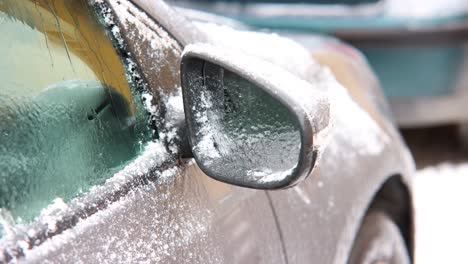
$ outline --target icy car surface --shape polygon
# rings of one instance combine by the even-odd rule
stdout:
[[[59,146],[74,143],[69,138],[53,143],[52,155],[36,156],[41,164],[48,162],[54,165],[47,174],[38,166],[31,174],[22,173],[25,182],[32,180],[29,175],[37,173],[53,180],[51,184],[44,184],[40,179],[28,189],[9,178],[14,164],[7,159],[15,158],[5,146],[14,146],[14,139],[6,143],[4,137],[16,130],[1,123],[0,159],[0,195],[2,236],[0,240],[0,262],[54,263],[59,262],[87,263],[144,262],[155,263],[344,263],[354,254],[353,243],[360,229],[361,221],[370,210],[377,208],[392,217],[403,240],[401,244],[412,255],[412,221],[410,181],[414,163],[379,98],[378,86],[351,86],[341,81],[327,68],[320,66],[312,57],[310,52],[297,43],[274,34],[241,31],[216,23],[192,22],[161,1],[134,0],[108,1],[25,1],[0,1],[0,30],[17,21],[24,30],[40,30],[40,54],[48,60],[56,51],[70,68],[58,70],[61,86],[72,87],[81,79],[93,93],[81,93],[86,111],[61,102],[57,98],[80,102],[73,93],[52,99],[53,103],[62,104],[60,111],[84,118],[82,122],[94,122],[105,108],[107,95],[113,104],[108,116],[118,120],[96,127],[115,134],[92,134],[77,138],[74,133],[81,127],[73,117],[60,123],[70,129],[58,134],[56,139],[68,134],[79,142],[76,146],[55,150]],[[239,187],[214,180],[203,173],[191,156],[186,133],[180,79],[180,59],[185,46],[206,41],[220,48],[234,49],[278,66],[278,75],[287,70],[330,99],[330,126],[318,135],[326,142],[313,174],[294,187],[273,192]],[[99,32],[101,46],[92,44],[94,39],[86,36],[83,16],[97,24],[88,32]],[[12,96],[17,89],[1,86],[0,95]],[[49,21],[56,31],[41,30],[40,21]],[[19,103],[6,104],[0,99],[0,109],[6,105],[11,109],[23,109]],[[100,146],[99,151],[80,152],[77,147]],[[338,55],[327,49],[327,39],[322,39],[319,46],[328,54]],[[15,66],[14,74],[37,74]],[[17,6],[23,7],[21,15],[38,19],[18,19]],[[362,74],[362,79],[374,84],[374,77]],[[111,55],[104,56],[103,43],[107,43]],[[82,152],[88,162],[77,166]],[[41,197],[31,190],[41,193],[42,188],[46,188],[47,197]],[[26,95],[36,100],[36,93],[26,89]],[[118,60],[95,62],[101,56]],[[68,156],[68,162],[56,162],[56,158]],[[101,70],[89,70],[89,65],[99,65]],[[63,89],[53,86],[45,90],[51,92]],[[250,121],[257,122],[256,116],[246,114]],[[34,208],[28,200],[42,202]],[[29,170],[33,164],[27,163],[20,167]],[[109,67],[114,75],[104,77]],[[1,39],[0,50],[9,40]],[[6,72],[0,62],[0,76]],[[68,191],[56,191],[62,185]],[[48,62],[37,67],[51,67]],[[87,171],[102,165],[101,170]],[[19,190],[17,199],[11,194]],[[34,140],[43,143],[42,136]],[[122,143],[126,150],[117,149]],[[34,80],[31,84],[39,86],[39,82]],[[100,157],[107,157],[103,163]],[[38,145],[39,152],[44,146]]]

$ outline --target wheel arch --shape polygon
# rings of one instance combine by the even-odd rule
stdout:
[[[381,210],[391,217],[391,218],[397,225],[405,241],[411,259],[414,263],[414,213],[410,188],[406,183],[401,174],[395,174],[389,176],[378,189],[371,201],[366,211],[366,215],[370,210]]]

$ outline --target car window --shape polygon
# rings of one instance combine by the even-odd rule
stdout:
[[[42,0],[1,0],[0,6],[0,133],[0,223],[12,219],[16,222],[29,221],[58,196],[67,201],[108,178],[139,154],[152,135],[148,125],[148,117],[136,93],[127,81],[123,64],[111,41],[99,24],[87,0],[64,1]]]

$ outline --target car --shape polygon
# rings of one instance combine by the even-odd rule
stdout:
[[[466,71],[466,49],[468,26],[466,15],[468,7],[465,1],[434,1],[428,2],[389,0],[323,1],[318,0],[306,1],[285,0],[281,1],[265,1],[261,0],[241,1],[206,0],[197,2],[173,0],[177,4],[224,15],[240,21],[253,28],[268,29],[288,36],[300,42],[307,42],[308,35],[320,33],[332,35],[356,47],[365,55],[380,81],[392,108],[396,121],[401,128],[415,128],[455,124],[460,126],[460,136],[467,141],[466,124],[468,117],[463,110],[467,100],[467,81],[464,75]]]
[[[102,263],[128,262],[193,263],[370,263],[377,261],[408,263],[412,262],[414,223],[411,182],[414,164],[410,154],[392,120],[388,106],[365,59],[351,47],[333,38],[316,37],[314,59],[307,49],[292,40],[273,34],[241,30],[219,23],[192,20],[162,1],[136,0],[15,1],[5,0],[0,3],[1,60],[0,133],[0,221],[1,225],[0,262],[53,263],[57,262]],[[339,70],[340,76],[319,64],[317,60],[326,61]],[[350,81],[344,85],[336,80],[344,76]]]

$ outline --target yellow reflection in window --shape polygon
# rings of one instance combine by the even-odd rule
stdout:
[[[0,76],[2,80],[3,92],[8,92],[12,95],[19,95],[23,96],[34,95],[50,85],[65,80],[98,80],[106,86],[114,89],[131,103],[130,90],[127,83],[121,61],[110,40],[93,16],[86,0],[64,1],[66,0],[2,0],[0,4],[0,11],[9,15],[0,17],[0,28],[2,32],[8,32],[9,36],[1,36],[0,49],[3,57],[0,63]],[[17,23],[19,19],[23,25]],[[16,41],[9,42],[9,38]]]

